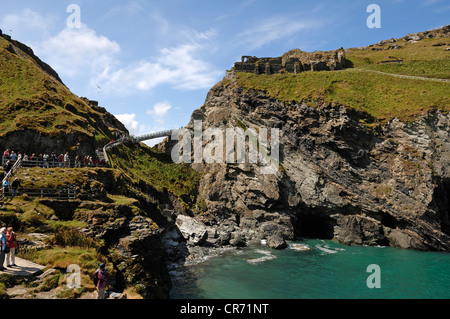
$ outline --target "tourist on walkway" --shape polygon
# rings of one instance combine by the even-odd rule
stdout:
[[[66,168],[70,167],[70,161],[69,154],[67,151],[64,156],[64,167]]]
[[[44,153],[43,156],[43,167],[45,168],[49,168],[48,159],[49,161],[49,155],[46,153]]]
[[[12,164],[10,160],[9,160],[5,163],[4,168],[4,175],[5,177],[12,168]]]
[[[81,160],[79,155],[76,155],[75,160],[75,166],[76,168],[80,168],[81,166]]]
[[[10,184],[9,177],[8,177],[3,181],[2,186],[3,186],[3,190],[5,197],[8,194],[10,186],[11,186]]]
[[[98,294],[97,299],[105,299],[105,292],[106,288],[108,285],[109,275],[105,268],[105,263],[100,263],[99,268],[94,275],[94,279],[96,276],[98,279],[97,284]]]
[[[0,271],[3,271],[7,269],[3,266],[3,265],[5,258],[5,251],[7,247],[6,228],[4,227],[3,226],[0,230]]]
[[[51,152],[49,160],[51,164],[50,163],[50,167],[52,167],[52,168],[56,166],[57,158],[54,152]]]
[[[12,197],[16,196],[17,195],[17,191],[21,186],[21,184],[18,178],[16,176],[11,184],[12,193]]]
[[[63,154],[60,154],[58,157],[58,167],[62,168],[63,166],[64,157]]]
[[[12,227],[8,227],[7,230],[6,236],[7,240],[7,245],[10,249],[9,253],[6,254],[6,261],[7,267],[10,267],[17,266],[15,263],[15,251],[17,247],[17,244],[16,235]]]

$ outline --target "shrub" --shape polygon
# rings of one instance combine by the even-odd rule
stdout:
[[[92,248],[98,248],[99,244],[92,238],[88,237],[76,229],[72,228],[64,227],[60,227],[62,228],[57,229],[53,237],[50,238],[48,242],[49,244],[58,246],[63,247],[71,247]]]

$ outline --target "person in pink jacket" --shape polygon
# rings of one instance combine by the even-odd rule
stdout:
[[[106,288],[108,285],[109,275],[105,268],[105,263],[100,263],[99,268],[94,275],[95,276],[93,277],[98,279],[96,285],[98,290],[98,294],[97,299],[104,299],[105,297],[105,292]]]

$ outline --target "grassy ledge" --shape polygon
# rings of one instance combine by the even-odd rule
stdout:
[[[285,102],[310,102],[313,106],[315,101],[323,101],[327,103],[334,103],[341,104],[359,111],[364,111],[380,121],[396,118],[406,121],[414,120],[420,114],[432,109],[439,109],[445,111],[450,111],[450,83],[399,78],[388,75],[351,69],[340,71],[305,72],[298,74],[275,74],[270,76],[245,73],[237,73],[237,82],[241,87],[263,91],[269,96]]]

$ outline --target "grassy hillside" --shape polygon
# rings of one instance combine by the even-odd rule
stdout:
[[[412,120],[418,115],[431,109],[450,110],[450,83],[396,77],[389,75],[371,72],[366,70],[380,71],[394,74],[435,78],[450,79],[450,52],[445,50],[443,46],[435,44],[450,42],[445,38],[434,38],[420,40],[416,43],[408,43],[404,40],[399,40],[395,43],[400,49],[386,49],[391,43],[382,44],[363,48],[346,50],[348,59],[354,67],[341,71],[304,72],[299,74],[275,74],[270,76],[245,73],[237,73],[238,84],[243,88],[261,90],[270,96],[283,101],[306,102],[314,106],[316,101],[321,100],[327,103],[339,103],[360,111],[365,111],[380,121],[396,118],[407,121]],[[381,61],[397,61],[386,63]]]
[[[446,51],[446,47],[450,45],[450,39],[444,38],[430,38],[421,40],[416,43],[410,43],[403,39],[399,39],[392,43],[387,41],[365,48],[355,48],[346,50],[347,58],[353,63],[355,68],[374,70],[390,73],[427,77],[434,78],[450,79],[450,52]],[[399,49],[388,49],[394,46],[402,47]]]
[[[200,175],[188,165],[173,163],[170,157],[164,153],[154,148],[151,148],[143,144],[124,144],[109,151],[109,156],[110,162],[113,167],[122,171],[136,184],[142,181],[150,185],[159,191],[167,190],[181,199],[185,201],[196,201],[196,190],[200,177]]]
[[[108,129],[102,131],[96,123],[103,115],[94,110],[82,100],[73,94],[68,88],[41,69],[33,58],[6,39],[0,36],[0,137],[9,132],[30,129],[51,136],[59,135],[62,131],[68,133],[79,132],[93,137],[97,134],[96,141],[106,142],[112,135]]]

